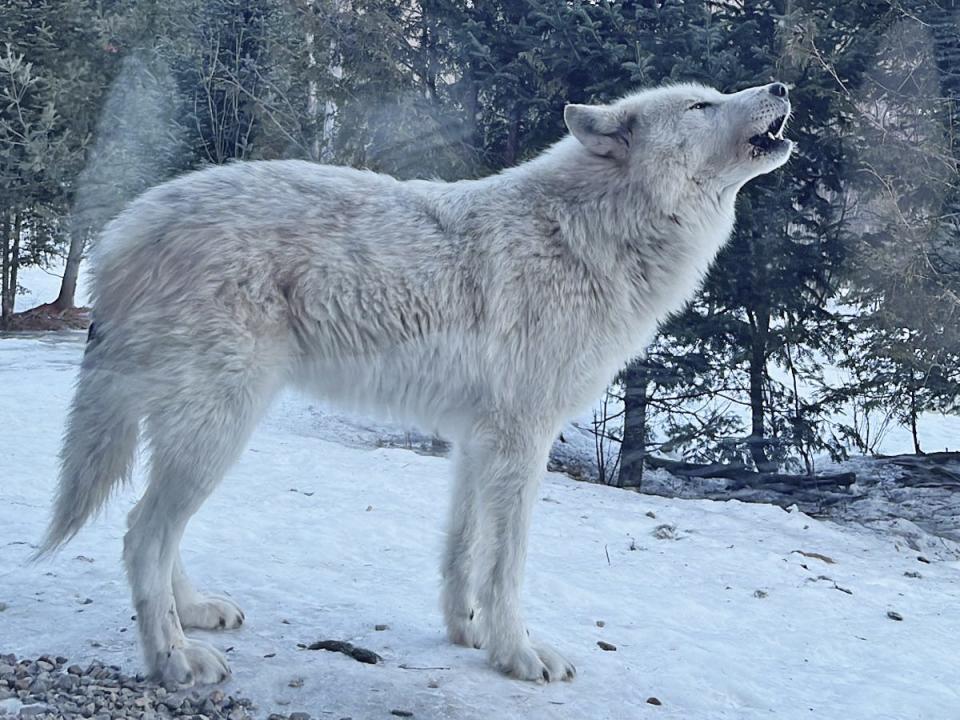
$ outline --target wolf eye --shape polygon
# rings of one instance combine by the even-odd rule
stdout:
[[[713,106],[713,103],[703,101],[697,102],[688,107],[688,110],[701,110],[706,109]]]

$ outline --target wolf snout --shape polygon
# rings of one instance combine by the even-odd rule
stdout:
[[[788,95],[788,89],[786,85],[779,82],[775,82],[768,86],[768,91],[773,95],[780,98],[786,98]]]

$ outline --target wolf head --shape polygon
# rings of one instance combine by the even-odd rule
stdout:
[[[563,117],[571,133],[593,157],[618,166],[636,178],[655,178],[655,182],[673,185],[691,183],[736,191],[751,179],[783,165],[791,154],[793,143],[782,136],[791,111],[787,87],[779,82],[727,94],[696,84],[684,84],[637,92],[606,106],[567,105]]]

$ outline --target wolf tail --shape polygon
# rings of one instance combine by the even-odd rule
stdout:
[[[129,479],[138,443],[140,414],[130,382],[131,378],[121,377],[119,373],[97,366],[92,355],[96,341],[92,332],[70,411],[60,457],[61,468],[54,510],[45,538],[32,559],[37,559],[52,552],[71,539],[102,506],[118,483]]]

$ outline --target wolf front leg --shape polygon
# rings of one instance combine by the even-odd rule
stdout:
[[[469,471],[474,477],[481,520],[478,580],[480,615],[484,628],[483,634],[492,666],[516,678],[541,682],[573,679],[575,667],[550,646],[531,641],[520,610],[520,593],[525,562],[531,511],[546,464],[551,437],[546,433],[534,437],[525,423],[513,427],[478,433],[469,443]]]

